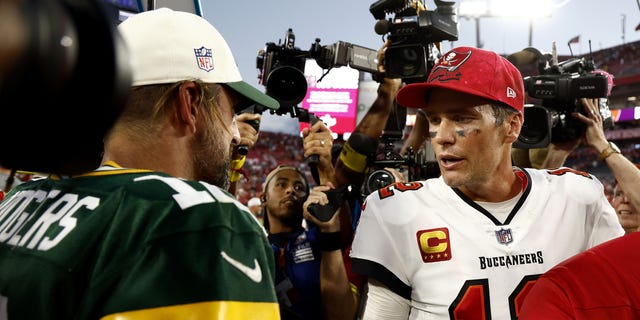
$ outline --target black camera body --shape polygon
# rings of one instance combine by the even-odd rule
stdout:
[[[439,176],[440,174],[439,168],[436,162],[428,161],[426,155],[421,152],[417,152],[410,148],[405,155],[399,154],[396,150],[395,142],[402,140],[402,132],[398,131],[386,131],[382,133],[380,146],[381,144],[382,149],[373,159],[369,161],[368,170],[361,188],[361,193],[365,196],[381,188],[397,182],[395,176],[386,168],[392,168],[407,171],[407,181],[413,181],[426,179]]]
[[[307,82],[303,73],[308,55],[308,52],[295,47],[295,35],[291,28],[286,31],[285,39],[283,44],[276,44],[272,42],[266,43],[265,49],[259,51],[256,62],[256,66],[260,70],[259,79],[259,83],[265,86],[267,94],[277,100],[280,104],[280,109],[286,109],[297,104],[304,99],[307,89]],[[286,110],[282,110],[279,114],[283,114]]]
[[[324,69],[330,69],[336,67],[349,66],[355,69],[373,74],[378,73],[377,66],[378,64],[377,51],[372,49],[342,41],[339,41],[333,44],[324,46],[320,45],[320,39],[316,39],[309,51],[310,57],[314,59],[319,66]]]
[[[581,98],[600,98],[600,111],[605,129],[612,127],[613,123],[610,110],[608,106],[608,78],[601,74],[593,73],[596,68],[593,60],[582,58],[572,58],[558,63],[555,53],[551,56],[547,56],[551,63],[540,64],[539,76],[527,76],[523,78],[525,90],[530,97],[539,100],[539,105],[525,107],[525,121],[520,136],[513,146],[519,148],[544,148],[550,143],[561,143],[575,140],[581,137],[586,129],[586,125],[571,115],[575,112],[584,113],[583,107],[579,100]],[[545,57],[538,51],[532,48],[526,48],[530,51],[536,51],[540,57]]]
[[[286,32],[284,44],[267,43],[264,49],[259,51],[256,62],[256,66],[260,70],[259,83],[265,86],[267,94],[277,100],[280,104],[280,110],[275,112],[282,115],[301,102],[307,94],[307,81],[304,75],[305,64],[307,59],[314,59],[321,68],[328,69],[335,67],[349,66],[355,69],[372,73],[377,73],[377,51],[343,41],[339,41],[331,45],[322,46],[318,37],[308,50],[302,50],[295,46],[295,35],[290,27]]]
[[[416,0],[379,0],[370,6],[370,12],[378,21],[375,27],[375,32],[382,35],[386,34],[391,43],[386,50],[383,64],[385,68],[385,76],[389,78],[401,78],[407,83],[424,81],[439,55],[435,43],[446,40],[451,41],[458,41],[458,26],[454,6],[455,2],[435,0],[437,8],[433,10],[425,10],[423,5]],[[395,13],[394,17],[384,21],[385,15]]]
[[[5,67],[0,74],[0,109],[5,120],[2,127],[3,145],[0,155],[0,165],[8,169],[69,175],[87,172],[99,166],[102,157],[104,136],[119,116],[130,94],[132,80],[127,48],[117,29],[117,9],[110,1],[92,0],[81,1],[69,0],[50,1],[5,1],[2,14],[14,14],[15,22],[2,32],[15,33],[16,40],[0,44],[4,60],[0,62]],[[17,135],[28,127],[31,135]],[[4,53],[10,53],[7,59]]]

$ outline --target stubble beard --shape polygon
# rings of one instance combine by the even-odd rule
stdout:
[[[230,186],[230,155],[229,144],[225,145],[221,141],[221,133],[215,134],[212,129],[207,132],[203,133],[195,137],[191,144],[191,148],[193,156],[193,167],[195,179],[215,185],[227,191]]]

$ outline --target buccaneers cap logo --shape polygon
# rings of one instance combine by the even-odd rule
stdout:
[[[446,55],[442,57],[434,67],[428,82],[440,81],[442,82],[452,80],[459,80],[461,75],[457,70],[471,57],[472,53],[471,51],[463,52],[451,51]]]

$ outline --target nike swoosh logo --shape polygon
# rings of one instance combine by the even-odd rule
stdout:
[[[248,278],[257,283],[260,283],[262,279],[262,274],[261,269],[256,259],[253,259],[254,267],[252,268],[232,258],[225,252],[221,250],[221,256],[230,264],[236,268],[248,277]]]

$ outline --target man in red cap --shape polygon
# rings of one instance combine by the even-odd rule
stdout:
[[[523,125],[524,89],[521,74],[511,63],[496,53],[471,47],[458,47],[444,54],[435,64],[425,82],[405,85],[397,94],[397,102],[406,107],[423,109],[429,124],[429,135],[442,176],[432,179],[391,185],[368,195],[356,232],[352,249],[353,271],[368,277],[368,290],[364,299],[362,319],[516,319],[524,297],[539,275],[566,258],[624,233],[604,193],[602,184],[592,175],[567,168],[552,170],[525,169],[512,166],[511,153],[512,143],[517,140]]]

